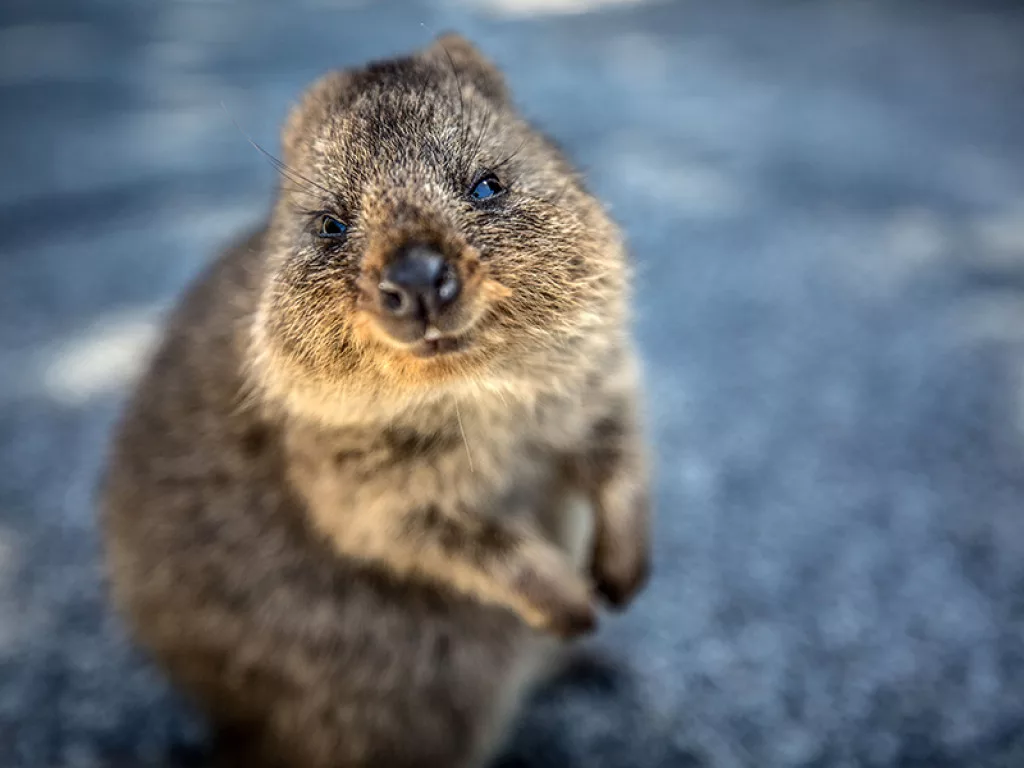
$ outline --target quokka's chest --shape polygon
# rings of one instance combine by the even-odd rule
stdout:
[[[559,450],[522,439],[497,439],[455,427],[451,430],[427,433],[408,428],[392,427],[374,432],[350,430],[332,431],[301,429],[285,434],[286,472],[290,483],[311,505],[329,505],[335,509],[376,510],[442,502],[450,510],[505,515],[536,509],[563,483],[564,463]]]

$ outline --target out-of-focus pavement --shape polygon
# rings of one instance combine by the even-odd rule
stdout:
[[[529,709],[506,766],[753,768],[896,766],[978,768],[1024,766],[1024,10],[1010,3],[584,0],[375,0],[92,2],[5,0],[0,16],[0,748],[3,768],[169,765],[202,737],[190,714],[128,647],[102,603],[92,493],[112,418],[166,304],[222,242],[264,214],[275,179],[231,121],[270,147],[289,101],[322,70],[410,49],[449,27],[470,35],[504,67],[525,111],[564,143],[627,230],[639,264],[638,329],[647,366],[658,467],[656,576],[630,613],[606,621],[594,643],[619,667],[618,674],[581,675],[546,693]]]

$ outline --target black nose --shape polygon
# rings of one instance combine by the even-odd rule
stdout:
[[[442,256],[429,247],[417,245],[403,249],[384,270],[379,286],[381,302],[384,311],[396,317],[407,317],[431,320],[456,299],[461,288],[456,271]]]

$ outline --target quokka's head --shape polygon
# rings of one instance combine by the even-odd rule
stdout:
[[[266,239],[262,292],[253,327],[254,356],[277,390],[300,389],[323,400],[346,392],[379,390],[421,398],[462,385],[495,386],[557,376],[586,362],[587,339],[617,326],[621,320],[627,272],[619,234],[558,149],[517,113],[498,69],[464,38],[448,33],[414,54],[328,75],[313,85],[290,115],[283,132],[282,184]]]

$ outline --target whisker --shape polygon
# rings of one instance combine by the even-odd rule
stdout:
[[[331,198],[335,197],[330,190],[314,181],[307,178],[262,147],[245,132],[228,110],[223,100],[220,105],[238,130],[251,146],[258,150],[283,177],[296,184],[303,182],[308,185],[307,191],[312,192],[312,188],[316,188]]]
[[[524,138],[520,143],[517,148],[502,161],[491,167],[491,171],[495,171],[506,165],[518,155],[522,151],[526,144],[528,139]]]
[[[462,420],[457,397],[456,396],[453,400],[455,407],[456,414],[459,427],[466,451],[468,460],[469,461],[470,471],[475,473],[475,470],[471,453]]]
[[[449,63],[453,76],[455,80],[458,93],[460,109],[459,112],[459,118],[460,128],[465,129],[465,104],[462,87],[462,83],[458,73],[457,68],[451,55],[447,48],[442,43],[442,48]]]
[[[459,104],[459,123],[460,131],[458,147],[468,147],[470,138],[473,118],[472,111],[472,103],[469,104],[469,109],[467,113],[467,105],[463,93],[464,87],[455,62],[447,48],[442,45],[445,54],[450,66],[458,90]],[[470,176],[474,170],[472,166],[474,159],[472,155],[468,154],[463,157],[463,175]]]
[[[474,145],[470,154],[472,158],[478,157],[484,140],[493,120],[493,111],[489,108],[485,113],[484,120],[483,120]]]
[[[266,156],[269,161],[278,171],[283,176],[284,176],[294,183],[298,184],[301,182],[310,186],[306,188],[310,191],[314,188],[333,198],[333,193],[325,187],[304,176],[267,151],[253,141],[254,147]]]

